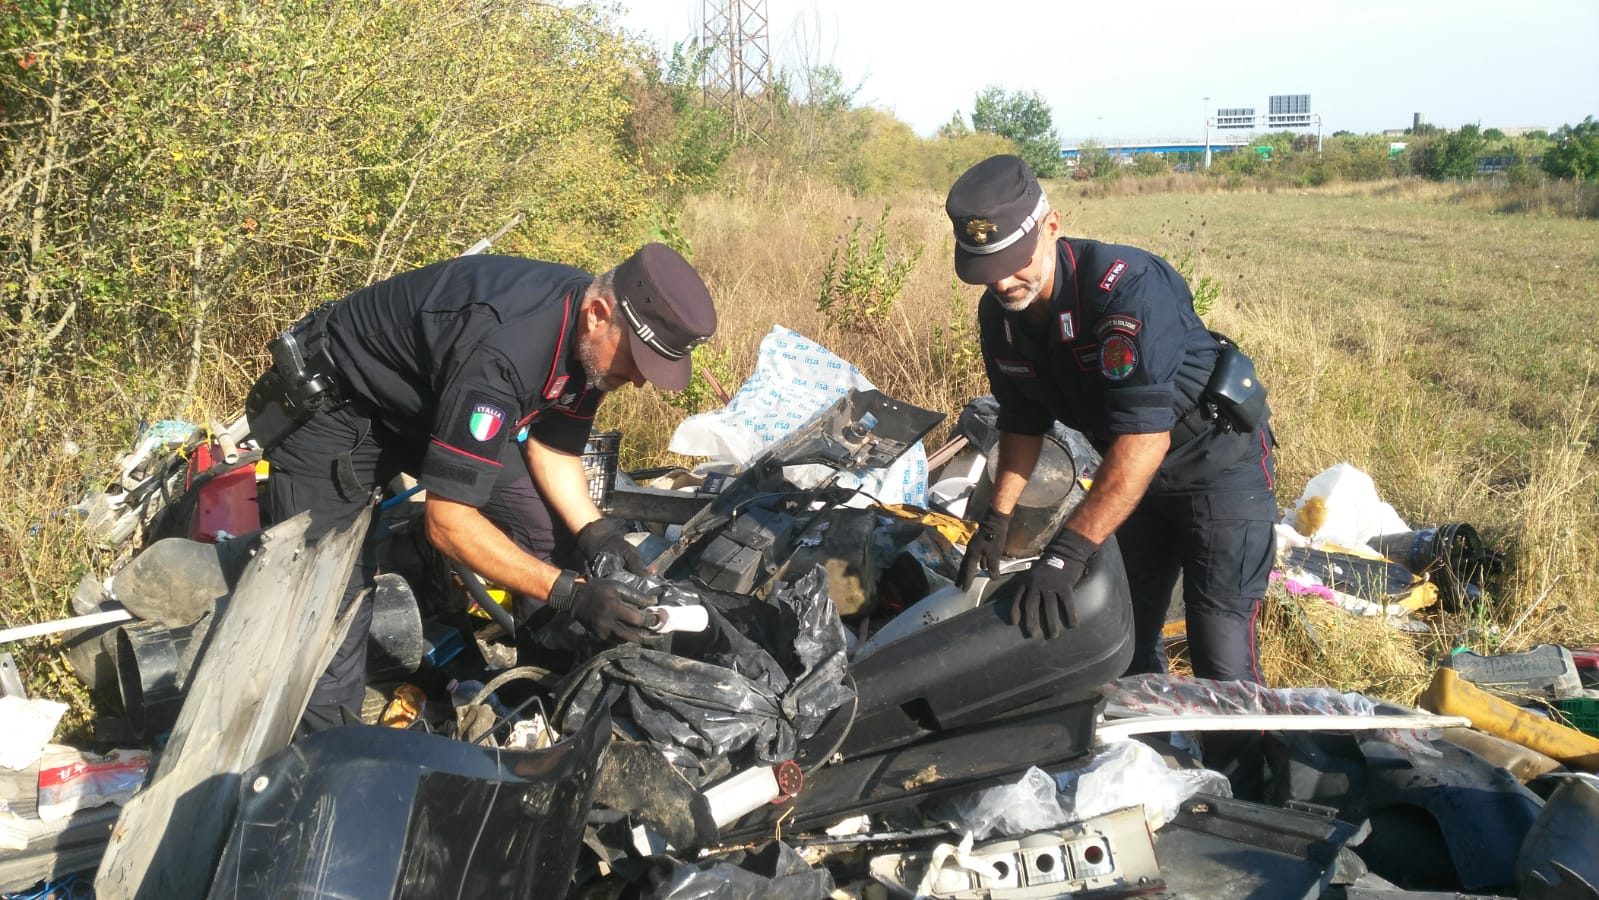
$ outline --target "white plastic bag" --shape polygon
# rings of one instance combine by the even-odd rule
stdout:
[[[1054,780],[1060,791],[1059,802],[1072,821],[1081,821],[1136,805],[1142,806],[1149,829],[1155,831],[1174,818],[1182,802],[1200,791],[1231,798],[1231,786],[1224,775],[1207,769],[1173,769],[1150,747],[1136,740],[1127,739],[1101,746],[1091,764],[1081,769],[1058,773]]]
[[[760,344],[755,370],[723,409],[691,416],[678,425],[668,448],[671,452],[692,456],[703,456],[740,465],[747,463],[852,390],[871,390],[875,387],[857,368],[808,338],[781,326],[774,326]],[[920,441],[887,469],[866,474],[860,488],[883,502],[925,505],[927,486],[926,454]]]
[[[1410,530],[1391,505],[1382,501],[1370,476],[1348,463],[1340,463],[1323,471],[1308,482],[1293,511],[1288,514],[1289,523],[1315,543],[1330,543],[1350,550],[1366,548],[1371,539],[1381,535],[1402,533]]]
[[[5,696],[0,698],[0,766],[15,770],[26,769],[39,759],[67,708],[65,704],[56,701]]]
[[[956,821],[969,836],[981,841],[991,835],[1017,836],[1060,826],[1072,820],[1057,799],[1057,788],[1055,780],[1036,766],[1028,769],[1019,782],[985,789],[972,794],[964,803],[957,801],[954,807]]]

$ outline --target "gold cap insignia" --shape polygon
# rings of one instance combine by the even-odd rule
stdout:
[[[998,228],[994,223],[982,218],[972,218],[965,223],[965,230],[968,236],[977,244],[985,244],[989,236],[998,232]]]

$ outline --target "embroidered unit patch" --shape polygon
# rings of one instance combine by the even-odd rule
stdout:
[[[1114,332],[1104,339],[1100,349],[1100,367],[1102,375],[1110,380],[1117,381],[1125,379],[1135,371],[1138,361],[1136,344],[1130,337],[1118,332]]]
[[[1095,327],[1096,333],[1102,336],[1111,331],[1119,331],[1135,336],[1141,331],[1142,325],[1141,321],[1131,316],[1120,314],[1107,315],[1099,321]]]
[[[469,431],[473,438],[480,442],[485,442],[490,440],[498,434],[504,419],[504,412],[496,406],[484,403],[478,403],[473,408],[469,423]]]
[[[1105,274],[1099,285],[1102,290],[1110,291],[1128,267],[1128,264],[1123,260],[1117,259]]]

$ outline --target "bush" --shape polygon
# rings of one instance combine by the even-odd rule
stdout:
[[[878,223],[864,244],[860,238],[864,220],[856,219],[848,234],[842,238],[842,247],[835,246],[824,269],[815,307],[825,316],[832,327],[846,331],[876,333],[883,329],[887,317],[902,294],[907,279],[922,255],[923,248],[890,248],[887,226],[890,209],[885,207]]]

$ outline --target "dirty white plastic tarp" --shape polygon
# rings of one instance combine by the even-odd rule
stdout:
[[[1284,520],[1310,539],[1313,545],[1331,544],[1348,549],[1366,548],[1371,539],[1382,535],[1402,533],[1410,530],[1391,505],[1381,500],[1371,476],[1347,463],[1339,463],[1323,471],[1308,482],[1293,511],[1287,514]]]
[[[6,696],[0,698],[0,766],[14,770],[26,769],[39,759],[67,708],[66,704],[46,699],[28,699]]]
[[[743,466],[852,390],[871,390],[876,388],[857,368],[815,342],[787,328],[776,325],[761,342],[755,370],[723,409],[689,417],[678,426],[668,448],[671,452],[692,456],[703,456]],[[925,449],[919,441],[888,469],[864,475],[860,488],[885,503],[926,504],[927,470]]]
[[[1231,797],[1231,787],[1225,776],[1208,769],[1171,769],[1151,747],[1134,740],[1124,740],[1097,747],[1092,761],[1084,767],[1050,775],[1035,767],[1028,770],[1019,782],[982,790],[953,803],[953,818],[962,829],[980,841],[991,835],[1017,836],[1094,818],[1130,806],[1142,806],[1150,830],[1157,830],[1173,818],[1182,802],[1199,791]]]

